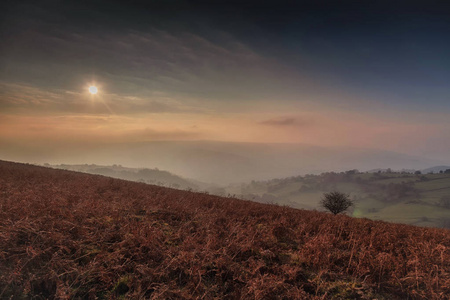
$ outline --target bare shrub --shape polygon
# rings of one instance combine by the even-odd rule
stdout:
[[[333,192],[325,193],[321,201],[321,206],[325,208],[331,212],[335,215],[336,215],[345,211],[350,207],[354,205],[353,201],[351,200],[350,199],[349,195],[340,192],[334,191]]]

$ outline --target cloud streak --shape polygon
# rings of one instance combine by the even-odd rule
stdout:
[[[22,84],[4,82],[0,82],[0,108],[3,112],[18,113],[53,114],[61,113],[68,114],[121,114],[125,115],[130,114],[155,113],[204,113],[205,109],[183,103],[163,94],[157,94],[148,97],[132,96],[125,96],[117,94],[105,94],[101,89],[98,95],[90,95],[87,91],[87,86],[84,87],[85,92],[75,92],[66,90],[48,89],[44,89]]]
[[[290,117],[286,117],[284,118],[279,118],[266,120],[259,123],[260,124],[264,125],[280,127],[291,126],[303,126],[308,124],[307,122],[303,121],[299,121],[298,119]]]

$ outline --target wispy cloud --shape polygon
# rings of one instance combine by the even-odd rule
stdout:
[[[162,125],[157,122],[147,122],[148,115],[138,117],[105,116],[97,115],[39,116],[34,115],[26,116],[8,115],[0,114],[0,141],[8,141],[12,142],[31,141],[37,143],[46,144],[49,148],[52,145],[76,142],[78,144],[88,143],[92,144],[111,143],[119,143],[164,140],[181,140],[200,139],[204,137],[204,130],[190,126],[183,126],[183,124],[169,124]]]
[[[203,113],[205,109],[186,104],[172,98],[162,93],[146,97],[140,96],[125,96],[118,94],[100,94],[104,91],[95,96],[87,94],[87,85],[84,92],[76,92],[67,90],[49,89],[44,89],[28,85],[4,82],[0,82],[0,108],[3,112],[49,114],[59,113],[72,114],[120,114],[122,115],[140,113],[181,113],[185,112],[194,113]]]
[[[150,95],[155,92],[162,92],[203,97],[216,93],[221,94],[231,92],[227,85],[241,83],[241,91],[244,87],[242,80],[249,81],[264,70],[267,65],[265,59],[229,34],[218,31],[214,32],[216,42],[194,33],[171,33],[167,31],[153,29],[143,32],[132,30],[117,32],[109,31],[99,32],[67,32],[68,28],[48,30],[47,24],[38,25],[33,30],[19,31],[14,38],[17,42],[4,47],[1,61],[11,78],[49,87],[70,90],[74,88],[73,84],[94,77],[105,82],[112,93],[137,96]],[[39,57],[32,61],[28,57]],[[237,75],[235,79],[231,74]],[[96,70],[94,76],[92,70]]]
[[[301,126],[302,127],[311,124],[311,122],[307,121],[308,120],[298,118],[290,117],[280,117],[278,118],[274,118],[266,120],[259,122],[259,124],[277,127],[297,126]]]
[[[290,126],[295,124],[295,119],[293,118],[283,118],[281,119],[272,119],[260,122],[260,124],[274,126]]]
[[[191,131],[175,129],[173,130],[157,130],[150,128],[146,128],[142,129],[126,132],[121,138],[129,142],[132,141],[140,142],[141,141],[146,141],[169,140],[187,140],[198,139],[202,138],[202,133],[197,131]]]

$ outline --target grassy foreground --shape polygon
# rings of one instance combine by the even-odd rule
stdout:
[[[446,299],[450,293],[450,231],[445,229],[423,228],[347,217],[214,196],[171,189],[99,176],[0,161],[0,299],[112,299],[127,298],[158,299],[352,299]]]

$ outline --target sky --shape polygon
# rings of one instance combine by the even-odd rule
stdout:
[[[4,1],[1,5],[0,42],[0,147],[14,153],[35,147],[44,152],[61,145],[92,148],[100,145],[154,141],[196,141],[201,140],[262,143],[293,143],[331,147],[348,147],[387,150],[445,161],[450,161],[450,4],[446,1],[198,1],[177,0],[157,1],[81,1]],[[88,92],[89,85],[98,87],[98,93],[93,95]]]

